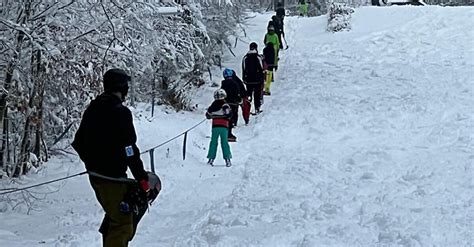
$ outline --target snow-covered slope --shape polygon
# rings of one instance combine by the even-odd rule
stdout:
[[[235,132],[240,141],[232,145],[234,166],[230,168],[220,166],[212,168],[205,165],[210,123],[203,124],[188,134],[188,159],[181,161],[182,138],[156,151],[157,170],[164,182],[163,194],[145,217],[131,246],[433,246],[472,246],[474,242],[474,66],[474,8],[408,7],[372,8],[358,8],[353,16],[352,32],[334,34],[325,32],[326,17],[310,18],[286,17],[286,36],[290,48],[282,53],[271,96],[265,98],[264,113],[251,119],[249,126],[240,125]],[[97,231],[102,215],[86,177],[80,177],[36,191],[58,191],[35,203],[35,209],[26,216],[24,204],[12,209],[11,204],[0,203],[0,246],[101,246],[101,239]],[[137,115],[136,122],[142,150],[162,142],[203,119],[203,113],[168,113],[163,109],[151,122]],[[28,184],[83,170],[76,157],[57,157],[45,169],[21,182]],[[258,15],[250,21],[245,42],[258,41],[261,51],[264,32],[270,15]],[[216,88],[205,88],[196,100],[201,110],[212,101],[211,92]],[[225,65],[240,71],[240,59],[228,55]],[[248,46],[240,41],[235,53],[243,56]]]

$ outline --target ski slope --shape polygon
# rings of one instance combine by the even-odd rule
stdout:
[[[249,126],[244,126],[242,118],[235,132],[239,142],[231,144],[234,166],[226,168],[220,152],[214,168],[205,164],[210,132],[210,121],[189,132],[186,161],[182,160],[182,138],[172,142],[155,152],[155,162],[163,183],[163,192],[141,223],[131,246],[454,246],[474,246],[474,67],[474,8],[411,7],[357,8],[352,19],[352,32],[326,33],[326,17],[307,18],[287,17],[285,27],[289,50],[283,51],[270,98],[266,96],[262,114],[252,118]],[[34,202],[33,208],[20,204],[15,207],[10,203],[0,202],[0,246],[101,246],[101,237],[97,231],[103,215],[85,176],[34,190],[41,198]],[[144,150],[172,137],[202,120],[205,108],[212,100],[212,92],[217,88],[207,87],[196,93],[197,111],[175,113],[163,107],[154,119],[147,121],[149,106],[142,105],[134,111],[140,148]],[[242,37],[234,51],[239,57],[228,54],[223,65],[236,69],[240,75],[240,60],[253,40],[258,42],[260,52],[269,14],[256,14],[246,29],[247,37]],[[44,169],[19,181],[23,186],[82,171],[84,167],[75,156],[55,157]],[[149,164],[148,155],[143,155],[144,163]],[[13,200],[20,195],[10,195]]]

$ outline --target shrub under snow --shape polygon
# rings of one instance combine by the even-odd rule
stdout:
[[[346,4],[336,3],[331,3],[328,13],[328,22],[327,31],[333,32],[348,31],[351,29],[350,18],[351,20],[351,15],[354,11],[354,9],[345,5]]]

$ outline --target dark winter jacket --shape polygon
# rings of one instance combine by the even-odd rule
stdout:
[[[267,44],[263,51],[264,62],[267,69],[269,69],[273,68],[274,65],[275,67],[275,50],[273,45],[271,44]]]
[[[268,44],[268,42],[271,42],[273,45],[276,53],[279,50],[280,46],[280,37],[273,31],[268,31],[264,38],[264,44]]]
[[[122,177],[127,177],[126,172],[128,166],[136,180],[140,180],[148,178],[140,158],[140,152],[135,143],[137,139],[130,110],[122,104],[121,100],[117,96],[107,93],[103,93],[93,100],[84,113],[82,121],[79,128],[76,133],[72,146],[85,164],[87,170],[106,176],[117,178]]]
[[[238,104],[242,101],[242,97],[240,93],[239,85],[238,84],[235,80],[231,78],[226,78],[228,79],[223,80],[221,84],[221,88],[226,91],[227,96],[226,101],[227,102],[230,104]]]
[[[283,19],[285,15],[285,10],[283,6],[277,6],[276,11],[275,9],[276,13],[276,16],[281,19],[283,20]]]
[[[263,64],[262,57],[258,54],[257,50],[250,50],[244,57],[242,60],[242,74],[243,80],[245,84],[259,84],[263,82],[264,81]]]
[[[279,29],[275,28],[276,32],[280,34],[284,34],[284,23],[283,18],[280,18],[276,16],[273,16],[273,21],[278,23],[278,28]]]
[[[283,33],[283,23],[280,19],[276,18],[277,19],[273,18],[274,19],[270,20],[267,26],[267,31],[268,29],[268,27],[273,26],[274,28],[275,33],[279,36],[280,35]]]
[[[226,100],[215,100],[208,108],[207,112],[206,113],[206,118],[211,119],[212,119],[212,127],[224,127],[228,128],[229,126],[230,119],[232,116],[232,112],[230,106],[224,101]]]
[[[232,72],[234,72],[232,78],[237,84],[239,89],[239,92],[242,98],[248,96],[247,91],[247,90],[244,83],[237,75],[235,71]]]

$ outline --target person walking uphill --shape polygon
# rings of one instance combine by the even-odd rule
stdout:
[[[223,156],[227,167],[231,167],[231,152],[230,147],[228,141],[228,129],[230,125],[230,120],[232,113],[230,107],[225,100],[227,96],[225,90],[219,89],[214,92],[214,101],[209,107],[206,113],[206,119],[212,119],[212,128],[211,141],[209,145],[208,155],[207,156],[209,165],[213,166],[213,163],[216,157],[218,142],[219,137],[220,137]]]
[[[122,247],[127,246],[134,236],[138,222],[146,210],[147,203],[145,201],[145,211],[139,214],[132,213],[122,207],[127,193],[131,190],[133,185],[145,195],[150,189],[147,173],[140,158],[140,152],[136,145],[137,139],[130,110],[122,104],[128,92],[128,82],[130,78],[122,69],[110,69],[103,76],[104,92],[91,102],[85,111],[79,128],[76,133],[72,146],[77,152],[84,163],[89,174],[89,180],[99,202],[105,212],[105,216],[99,231],[103,234],[103,247]],[[140,183],[136,185],[115,180],[125,180],[128,166],[134,177]]]
[[[273,79],[273,70],[275,66],[274,61],[275,63],[275,51],[274,46],[272,42],[268,42],[265,47],[263,51],[264,63],[265,78],[264,89],[264,94],[267,95],[271,95],[270,91],[271,83]]]
[[[267,29],[267,33],[264,38],[264,44],[266,44],[267,46],[268,42],[271,42],[273,44],[274,50],[275,55],[274,56],[273,68],[275,69],[275,72],[278,68],[278,55],[280,47],[280,40],[277,34],[276,34],[274,26],[270,25],[269,25]]]
[[[248,94],[247,89],[244,83],[237,75],[235,71],[236,70],[232,70],[233,74],[232,78],[236,83],[238,85],[239,91],[241,97],[241,101],[240,105],[242,109],[242,114],[245,124],[249,124],[250,109],[249,107],[250,103],[248,99]],[[238,118],[238,116],[232,118],[233,122],[233,126],[237,126]]]
[[[285,15],[286,15],[284,6],[283,5],[281,2],[278,2],[277,5],[276,10],[275,8],[276,15],[281,21],[283,23]]]
[[[232,112],[232,118],[228,130],[228,137],[229,141],[236,141],[236,136],[232,134],[232,130],[235,125],[233,124],[238,122],[235,118],[238,118],[238,112],[239,104],[242,103],[242,97],[240,91],[239,86],[235,80],[233,79],[234,75],[234,71],[232,69],[226,68],[223,72],[224,79],[221,84],[221,89],[225,90],[227,96],[226,101],[230,107]]]
[[[247,86],[248,95],[254,100],[255,114],[260,112],[262,92],[263,89],[264,77],[263,63],[261,55],[258,54],[258,45],[254,42],[252,42],[249,47],[249,50],[242,60],[242,77],[244,82]]]
[[[271,22],[270,20],[268,26],[273,26],[276,34],[277,34],[279,42],[279,49],[283,49],[283,43],[282,36],[284,36],[284,27],[283,20],[279,18],[275,15],[273,15],[272,18]]]

